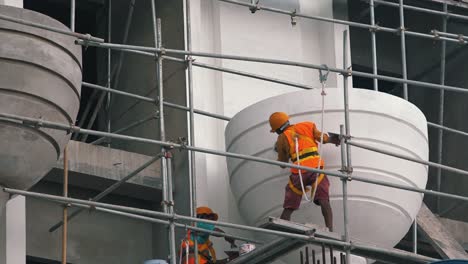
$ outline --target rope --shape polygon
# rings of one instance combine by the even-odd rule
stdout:
[[[325,95],[326,97],[325,86],[329,72],[330,72],[327,65],[321,65],[326,68],[327,72],[323,74],[321,69],[319,69],[319,79],[321,83],[321,94],[322,98],[321,107],[321,129],[320,127],[321,135],[319,145],[319,161],[316,169],[320,169],[322,160],[322,154],[323,136],[324,124],[325,102]],[[301,170],[299,168],[298,173],[300,178],[301,188],[306,201],[310,202],[314,200],[316,193],[318,185],[317,181],[319,176],[316,177],[316,183],[311,194],[311,199],[308,198],[305,189]],[[296,162],[300,166],[298,137],[295,135],[295,140]]]
[[[302,192],[306,200],[310,202],[306,194],[304,185],[301,171],[299,168],[298,172],[300,179],[301,186]],[[296,153],[297,165],[299,165],[300,167],[299,150],[298,138],[299,137],[295,136],[295,149]]]
[[[327,70],[326,74],[322,74],[322,70],[320,68],[319,71],[319,79],[321,83],[321,94],[322,98],[321,107],[321,129],[320,127],[321,135],[319,145],[319,161],[316,169],[320,169],[320,167],[322,160],[322,152],[324,129],[324,123],[325,103],[325,98],[326,94],[325,90],[325,86],[328,76],[329,72],[330,72],[327,65],[323,65]],[[313,201],[315,197],[318,186],[318,184],[315,184],[314,188],[311,194],[311,200]],[[317,183],[318,176],[316,177],[316,181]]]

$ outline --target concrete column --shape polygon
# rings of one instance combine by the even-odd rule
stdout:
[[[1,192],[0,195],[0,264],[26,264],[26,216],[25,197],[21,196],[18,196],[8,201],[8,194]]]
[[[6,207],[6,264],[26,264],[26,200],[24,196],[17,196],[8,201]]]
[[[23,8],[23,0],[0,0],[0,5],[5,5],[12,6],[20,8]]]

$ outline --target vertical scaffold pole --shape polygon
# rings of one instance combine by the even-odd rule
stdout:
[[[377,67],[377,59],[376,38],[376,32],[375,28],[370,30],[371,34],[371,40],[372,58],[372,62],[373,74],[377,75],[378,74]],[[370,21],[372,26],[375,26],[375,9],[374,0],[370,0],[369,2],[370,8]],[[375,91],[378,91],[378,79],[374,78],[373,81],[373,87]]]
[[[344,109],[345,125],[345,129],[346,137],[350,137],[350,129],[349,110],[349,106],[348,83],[348,78],[350,74],[349,73],[345,73],[344,75],[343,73],[343,78],[344,84],[343,82],[344,96]],[[348,70],[348,53],[347,49],[348,45],[347,40],[348,42],[348,30],[344,30],[346,31],[343,31],[343,68],[344,70]],[[348,168],[350,168],[351,164],[351,146],[347,144],[346,147],[347,156],[346,154]]]
[[[399,0],[399,5],[400,27],[400,39],[401,49],[402,71],[402,75],[404,80],[407,80],[407,71],[406,50],[406,40],[405,31],[406,31],[404,19],[404,7],[403,0]],[[408,84],[404,82],[403,87],[403,98],[408,101]]]
[[[345,143],[345,138],[349,138],[350,134],[349,106],[348,81],[348,74],[343,74],[343,78],[344,100],[344,106],[345,124],[344,128],[340,125],[341,143],[342,159],[346,158],[347,159],[342,161],[342,166],[348,176],[348,178],[342,180],[343,186],[343,205],[344,227],[344,241],[349,242],[348,218],[347,193],[347,183],[351,178],[352,169],[351,156],[351,146]],[[348,70],[348,29],[343,32],[343,69]],[[350,257],[350,250],[348,247],[346,250],[346,256],[345,263],[349,263]],[[346,154],[344,153],[346,149]]]
[[[441,85],[445,85],[445,78],[446,56],[446,41],[442,39],[441,46],[441,50],[440,83]],[[444,127],[444,112],[445,90],[441,89],[439,97],[440,102],[439,115],[439,125]],[[437,163],[442,165],[443,141],[443,130],[439,128],[438,133],[438,150]],[[439,167],[437,170],[437,191],[441,191],[441,170]],[[447,16],[443,16],[442,32],[447,32]],[[437,213],[440,214],[441,212],[441,201],[440,197],[437,197]],[[443,11],[448,14],[447,2],[444,2],[443,7]]]
[[[73,33],[75,30],[75,24],[76,8],[76,2],[75,0],[71,0],[70,3],[70,28]]]
[[[188,127],[189,133],[189,137],[188,145],[195,146],[194,116],[193,74],[193,61],[191,56],[187,56],[187,90],[188,96],[189,118]],[[196,155],[194,151],[189,151],[189,187],[190,213],[191,217],[196,217],[197,198],[196,185],[196,176],[195,155]],[[186,0],[185,3],[186,35],[186,48],[189,52],[192,50],[191,27],[191,13],[190,0]],[[198,250],[194,250],[195,254],[195,263],[199,264],[198,257]],[[194,248],[198,248],[198,244],[197,239],[194,239]]]
[[[348,207],[347,200],[348,196],[347,189],[347,183],[348,179],[342,179],[343,202],[344,234],[343,240],[346,242],[349,242],[348,221]],[[344,126],[340,124],[340,132],[341,160],[342,164],[341,169],[342,172],[347,172],[348,168],[346,156],[345,135]],[[346,259],[345,263],[349,262],[350,256],[350,251],[348,248],[346,251]]]
[[[62,240],[62,264],[67,264],[67,250],[68,228],[68,206],[64,204],[63,213],[63,219]],[[63,195],[64,197],[68,197],[68,148],[67,145],[64,149],[63,156]]]
[[[107,39],[108,37],[108,42],[111,43],[112,39],[112,7],[112,0],[108,0],[108,23],[107,27],[108,33]],[[111,94],[109,91],[107,94],[106,110],[107,116],[107,132],[111,133],[111,113],[110,115],[111,107]],[[112,49],[107,49],[107,88],[111,88],[111,57]],[[110,147],[110,139],[107,139],[108,143],[107,144],[108,147]]]

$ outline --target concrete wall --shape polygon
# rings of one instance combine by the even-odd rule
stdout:
[[[98,212],[85,212],[70,221],[68,229],[69,234],[68,243],[68,263],[87,263],[91,264],[106,263],[141,263],[147,259],[151,259],[153,254],[153,248],[159,245],[159,241],[153,241],[151,224],[146,222]],[[62,233],[60,228],[52,233],[47,232],[50,227],[62,219],[62,207],[47,201],[32,199],[28,199],[26,205],[26,213],[27,255],[52,260],[61,260],[61,241]],[[111,196],[103,201],[107,202],[139,207],[150,208],[149,204],[137,200],[116,196]],[[41,183],[34,187],[33,191],[55,194],[60,195],[62,186],[58,184],[46,183]],[[83,189],[72,188],[69,196],[86,199],[96,194]]]

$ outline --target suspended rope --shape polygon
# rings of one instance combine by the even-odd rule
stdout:
[[[319,161],[316,169],[320,169],[320,165],[322,161],[322,150],[323,140],[324,120],[325,98],[326,94],[325,89],[326,82],[328,78],[329,72],[330,72],[327,65],[321,65],[325,68],[327,73],[323,74],[321,69],[319,69],[319,78],[321,85],[321,94],[322,98],[321,103],[321,128],[320,126],[321,135],[319,145]],[[302,192],[306,201],[310,202],[314,200],[318,184],[317,182],[320,175],[317,175],[315,182],[313,185],[313,190],[311,194],[311,199],[308,198],[305,186],[304,186],[302,174],[301,170],[299,168],[298,172],[300,179],[300,181]],[[300,167],[299,150],[299,144],[297,134],[295,137],[295,141],[296,161]]]
[[[321,124],[320,128],[321,134],[319,145],[319,161],[316,169],[320,169],[322,161],[322,156],[323,148],[322,150],[323,142],[324,121],[325,105],[325,99],[326,93],[325,88],[329,73],[330,72],[327,65],[321,65],[326,68],[326,72],[327,73],[323,74],[321,69],[319,69],[319,78],[321,85]],[[319,175],[317,175],[312,193],[311,194],[311,201],[315,201],[314,200],[318,186],[318,182]]]

